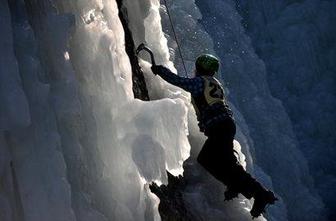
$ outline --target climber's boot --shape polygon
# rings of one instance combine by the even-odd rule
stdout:
[[[277,199],[272,191],[268,191],[266,190],[256,194],[254,198],[254,203],[252,208],[250,212],[253,218],[259,217],[264,211],[265,213],[265,209],[268,204],[273,204],[279,199]]]

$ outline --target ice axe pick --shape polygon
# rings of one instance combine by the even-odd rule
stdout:
[[[141,44],[140,44],[136,50],[136,55],[138,56],[141,51],[143,51],[143,50],[148,52],[150,56],[152,65],[155,66],[156,64],[155,60],[154,55],[151,49],[143,43]]]

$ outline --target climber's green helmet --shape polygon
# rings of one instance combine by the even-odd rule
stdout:
[[[220,62],[218,58],[210,54],[201,54],[196,60],[195,64],[197,73],[203,75],[214,75],[219,69]]]

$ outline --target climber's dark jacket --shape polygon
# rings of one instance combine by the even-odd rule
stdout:
[[[211,126],[228,118],[232,118],[232,112],[226,102],[224,95],[224,91],[220,83],[216,78],[209,76],[197,76],[193,78],[187,78],[181,77],[175,74],[168,69],[162,66],[153,66],[152,71],[160,76],[165,80],[170,83],[183,89],[191,93],[192,101],[194,107],[196,112],[199,123],[200,130],[207,135],[207,131]]]

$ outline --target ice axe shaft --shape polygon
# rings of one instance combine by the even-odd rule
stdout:
[[[143,43],[141,44],[140,44],[136,50],[136,52],[137,56],[138,56],[140,52],[144,50],[148,52],[150,55],[152,65],[155,66],[156,64],[153,52],[152,51],[152,50]]]

